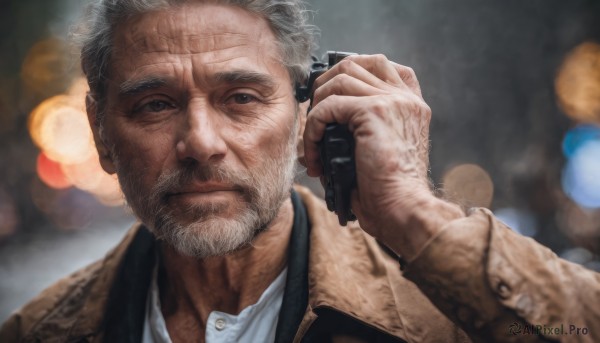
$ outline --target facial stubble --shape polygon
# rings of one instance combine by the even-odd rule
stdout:
[[[177,169],[163,172],[148,193],[143,184],[138,171],[119,155],[118,150],[111,149],[121,187],[128,203],[132,210],[155,236],[183,255],[201,258],[225,255],[248,245],[263,231],[267,229],[278,214],[283,203],[290,195],[296,168],[297,153],[296,149],[298,118],[297,113],[294,117],[288,140],[275,154],[262,153],[260,163],[251,170],[236,170],[221,163],[201,165],[195,161],[182,162]],[[192,182],[209,182],[232,184],[240,193],[239,201],[232,204],[217,203],[191,204],[175,210],[169,200],[171,194],[190,186]],[[227,218],[223,216],[223,212],[232,206],[236,207],[234,213]]]

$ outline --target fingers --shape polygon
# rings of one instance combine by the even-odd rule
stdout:
[[[345,58],[334,66],[315,81],[315,86],[318,87],[332,79],[335,75],[342,74],[348,74],[376,87],[386,84],[393,85],[402,85],[402,80],[394,67],[384,55],[352,55]]]
[[[339,75],[346,75],[362,81],[367,84],[380,89],[388,91],[395,87],[395,91],[408,89],[421,98],[421,91],[420,86],[413,69],[388,60],[384,55],[353,55],[347,57],[335,65],[315,81],[314,89],[318,89],[322,86],[333,80]],[[370,94],[361,94],[364,95],[372,95]]]
[[[374,116],[398,116],[404,113],[408,117],[412,116],[403,112],[419,112],[422,100],[421,90],[414,71],[410,68],[390,61],[383,55],[352,55],[339,62],[315,81],[315,90],[312,103],[313,109],[309,115],[304,135],[305,152],[304,161],[309,176],[321,176],[322,170],[319,155],[318,144],[321,140],[327,124],[332,123],[348,124],[349,128],[355,135],[360,133],[354,131]]]
[[[390,62],[400,76],[403,81],[413,93],[417,95],[422,98],[421,88],[415,73],[413,69],[409,67],[398,64],[394,62]]]
[[[309,115],[307,119],[306,128],[304,132],[304,142],[305,146],[304,155],[308,175],[314,177],[322,175],[322,166],[320,160],[318,145],[322,138],[327,124],[332,123],[348,124],[350,130],[353,131],[353,128],[363,115],[366,109],[363,102],[370,97],[352,97],[346,96],[332,95],[320,102],[319,106],[314,108]]]
[[[361,79],[348,74],[337,74],[327,82],[316,89],[313,96],[312,106],[315,107],[323,100],[332,95],[357,96],[363,96],[383,94],[387,91],[381,87],[386,87],[386,85],[374,86],[366,80],[366,82]],[[366,70],[359,67],[359,69],[367,73]],[[379,82],[383,83],[382,81],[378,80]]]

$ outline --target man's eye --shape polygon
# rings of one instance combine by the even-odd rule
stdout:
[[[153,100],[143,105],[138,108],[137,112],[161,112],[170,109],[174,108],[175,107],[171,104],[165,101],[159,100]]]
[[[146,106],[150,111],[155,112],[159,112],[167,109],[172,107],[171,105],[164,101],[159,100],[156,100],[149,102]]]
[[[234,94],[230,99],[236,104],[247,104],[257,100],[256,97],[253,96],[249,94],[243,93],[237,93],[239,94]]]

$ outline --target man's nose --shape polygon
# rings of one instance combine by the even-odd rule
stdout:
[[[191,159],[201,163],[216,162],[224,158],[228,149],[222,135],[223,124],[219,122],[216,111],[209,106],[191,104],[188,108],[182,130],[180,132],[180,137],[176,147],[177,158],[182,161]]]

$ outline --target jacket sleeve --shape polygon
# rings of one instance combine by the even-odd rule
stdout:
[[[13,314],[4,322],[0,328],[0,342],[20,342],[22,339],[22,334],[21,329],[20,318],[17,314]]]
[[[404,276],[414,282],[429,299],[447,316],[464,329],[475,342],[526,342],[549,341],[572,342],[600,342],[600,275],[575,264],[562,260],[550,250],[531,239],[518,235],[498,220],[487,209],[475,209],[468,217],[448,223],[446,227],[424,247],[422,251],[405,267]]]
[[[23,306],[14,312],[0,327],[0,343],[33,342],[65,342],[74,322],[81,317],[77,309],[86,304],[81,300],[89,295],[87,284],[97,279],[96,272],[104,261],[100,260],[59,280],[36,296]],[[87,312],[94,312],[92,308]],[[45,325],[39,324],[46,321]]]

